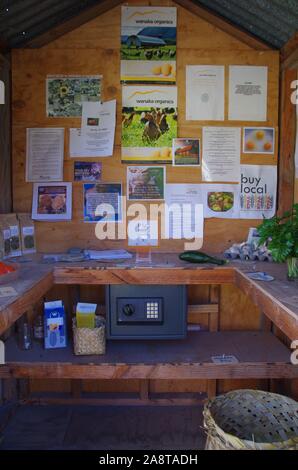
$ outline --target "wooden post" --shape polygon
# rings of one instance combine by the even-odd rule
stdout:
[[[218,304],[218,309],[220,308],[219,304],[220,300],[220,286],[218,285],[210,285],[209,292],[209,302],[212,304]],[[212,332],[217,332],[219,328],[219,309],[217,314],[213,313],[209,315],[209,331]],[[217,381],[215,380],[208,380],[207,383],[207,394],[208,398],[212,398],[216,396],[217,392]]]
[[[280,117],[280,133],[279,172],[278,197],[278,214],[281,215],[286,211],[290,210],[293,204],[294,200],[295,172],[295,165],[294,160],[296,133],[296,113],[295,104],[292,103],[291,96],[294,90],[291,86],[294,81],[297,80],[297,70],[286,69],[281,72],[281,86]]]
[[[7,213],[12,211],[12,206],[11,173],[12,175],[11,164],[11,114],[10,91],[11,86],[10,79],[10,56],[4,56],[0,54],[0,80],[5,84],[5,104],[0,104],[0,162],[1,160],[0,169],[0,213]]]

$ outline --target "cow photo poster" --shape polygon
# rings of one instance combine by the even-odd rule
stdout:
[[[155,83],[176,84],[176,37],[177,9],[174,7],[158,7],[154,6],[136,7],[122,6],[121,26],[121,83]]]
[[[122,162],[131,163],[172,163],[172,142],[177,136],[177,120],[178,116],[177,107],[177,87],[173,86],[122,86]]]

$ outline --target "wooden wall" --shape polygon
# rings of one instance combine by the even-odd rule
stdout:
[[[0,52],[0,80],[5,84],[5,104],[0,104],[0,159],[1,163],[0,168],[0,213],[6,213],[11,211],[12,205],[11,180],[11,110],[10,91],[11,93],[10,84],[10,55],[3,56]]]
[[[103,74],[103,100],[117,98],[117,123],[115,151],[112,158],[103,159],[103,181],[125,183],[126,165],[121,164],[120,156],[121,110],[121,88],[119,80],[120,7],[117,7],[46,46],[39,49],[14,50],[12,58],[13,90],[13,165],[14,191],[13,198],[15,211],[31,211],[32,185],[25,182],[25,137],[26,127],[80,127],[80,119],[47,118],[45,109],[45,79],[47,74]],[[271,51],[256,51],[178,6],[178,35],[177,74],[179,101],[179,136],[201,136],[202,125],[220,125],[245,126],[244,122],[190,122],[185,121],[185,65],[190,64],[236,64],[267,65],[269,69],[268,106],[268,121],[261,125],[278,128],[279,53]],[[73,220],[69,223],[37,223],[38,247],[40,251],[62,251],[71,246],[98,247],[104,246],[94,238],[94,225],[82,223],[82,189],[80,183],[74,183]],[[257,329],[259,324],[259,312],[247,297],[233,286],[224,286],[221,291],[220,306],[220,325],[222,329]],[[234,242],[246,239],[248,228],[258,222],[251,220],[230,220],[208,219],[205,223],[204,249],[219,252]],[[167,165],[167,183],[196,183],[201,181],[201,169],[174,168]],[[33,391],[48,389],[64,391],[70,391],[70,381],[54,382],[35,381],[30,385]],[[242,156],[242,163],[277,164],[277,154],[273,156]],[[73,176],[73,160],[69,160],[68,145],[68,131],[65,135],[65,152],[64,173],[66,181],[71,181]],[[84,386],[87,391],[119,389],[117,382],[104,381],[97,384],[85,382]],[[191,287],[189,302],[206,302],[207,292],[205,287]],[[102,297],[100,290],[84,287],[81,291],[81,300],[96,300]],[[181,385],[161,381],[150,384],[153,391],[181,389]],[[191,381],[181,384],[185,391],[206,390],[205,382]],[[183,243],[171,241],[160,244],[163,251],[182,250]],[[58,286],[49,296],[53,298],[68,298],[69,291]],[[221,390],[237,387],[239,383],[221,383]],[[150,1],[150,4],[172,5],[171,1]],[[128,1],[129,5],[147,5],[147,1]],[[138,383],[125,384],[126,390],[135,390]],[[263,385],[251,381],[243,386]],[[228,83],[226,79],[226,106]],[[115,245],[107,242],[105,246]]]
[[[115,151],[112,158],[103,159],[103,181],[110,182],[122,181],[125,191],[126,173],[126,165],[122,164],[120,159],[121,111],[121,86],[119,81],[120,7],[116,7],[110,11],[44,47],[40,49],[26,49],[14,50],[12,60],[13,90],[13,139],[14,211],[31,211],[32,185],[25,182],[25,135],[26,127],[38,127],[53,126],[65,128],[65,149],[64,180],[73,181],[73,159],[69,159],[67,128],[80,126],[80,119],[46,118],[45,95],[45,81],[47,74],[103,74],[103,100],[117,98],[117,123]],[[268,121],[260,125],[278,127],[279,52],[273,51],[256,51],[223,32],[181,7],[178,7],[178,35],[177,74],[179,118],[178,122],[179,136],[192,137],[201,136],[202,125],[220,125],[243,126],[248,123],[227,121],[227,113],[225,122],[198,122],[185,120],[185,65],[190,64],[240,64],[267,65],[269,69],[268,98]],[[38,247],[40,251],[61,251],[71,246],[92,247],[100,247],[104,243],[96,240],[94,232],[95,225],[82,223],[82,207],[83,203],[82,184],[74,182],[73,211],[73,218],[72,222],[54,223],[37,223]],[[205,223],[204,250],[219,252],[234,242],[246,239],[248,228],[255,225],[256,221],[248,220],[230,220],[208,219]],[[167,183],[196,183],[201,181],[201,169],[176,168],[167,165]],[[254,156],[242,155],[242,163],[277,164],[277,154],[273,156]],[[184,243],[175,241],[164,241],[159,248],[164,251],[174,250],[181,251]],[[132,5],[149,4],[145,2],[133,0],[127,3]],[[106,247],[125,242],[105,242]],[[152,2],[161,5],[171,5],[168,1]],[[226,114],[227,112],[227,98],[228,80],[226,80]],[[226,78],[229,70],[226,66]]]

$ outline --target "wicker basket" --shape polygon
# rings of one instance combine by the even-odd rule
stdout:
[[[75,355],[100,355],[105,354],[105,319],[100,316],[95,316],[95,328],[77,328],[76,323],[76,318],[73,318],[73,335],[74,351]]]
[[[298,403],[290,398],[276,394],[261,391],[249,390],[236,390],[207,401],[204,408],[204,426],[207,431],[207,440],[205,449],[211,450],[294,450],[298,449]]]

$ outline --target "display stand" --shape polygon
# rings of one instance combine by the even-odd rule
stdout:
[[[144,267],[144,266],[148,267],[152,267],[152,260],[151,247],[137,247],[136,250],[136,267],[140,267],[138,266]]]

